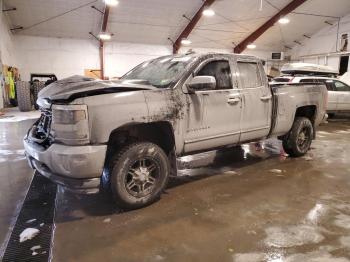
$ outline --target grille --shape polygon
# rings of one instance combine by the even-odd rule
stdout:
[[[46,178],[38,174],[35,174],[32,182],[12,232],[3,257],[3,262],[24,261],[30,261],[34,262],[49,261],[52,235],[54,224],[54,211],[57,186]],[[23,230],[30,227],[31,228],[36,228],[40,230],[40,232],[37,236],[30,240],[25,241],[21,243],[19,241],[19,236]],[[40,245],[41,249],[34,250],[38,253],[33,255],[32,247]],[[29,221],[34,219],[37,219],[31,222]]]
[[[37,130],[36,132],[37,138],[41,138],[40,139],[49,137],[51,124],[52,118],[52,112],[49,110],[43,110],[41,116],[37,125]]]
[[[43,109],[42,108],[42,113],[40,117],[37,122],[35,122],[33,126],[29,132],[29,139],[42,145],[49,145],[50,143],[50,133],[52,118],[52,114],[51,110]]]

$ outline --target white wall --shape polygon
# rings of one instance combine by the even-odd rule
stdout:
[[[125,43],[109,42],[105,44],[105,76],[110,77],[120,77],[134,67],[142,62],[161,56],[168,55],[172,53],[172,49],[170,45],[151,45],[141,44]]]
[[[243,53],[243,54],[252,55],[260,58],[266,61],[266,60],[270,60],[271,58],[272,52],[274,51],[269,51],[253,49],[252,50],[246,49]]]
[[[20,61],[20,71],[22,80],[29,80],[31,73],[54,73],[60,79],[74,75],[84,75],[84,69],[100,69],[99,44],[96,40],[73,39],[69,39],[42,37],[16,35],[16,51]],[[170,54],[171,50],[170,46],[135,44],[128,43],[107,42],[105,45],[105,77],[119,77],[141,62],[160,56]]]
[[[17,58],[16,59],[16,54],[14,51],[15,47],[14,46],[15,43],[14,38],[9,29],[8,19],[7,18],[1,10],[2,10],[2,0],[0,0],[0,69],[0,74],[2,71],[2,65],[5,65],[18,67]],[[4,105],[3,93],[4,88],[2,80],[0,79],[1,80],[0,87],[0,109],[2,109]]]
[[[10,28],[7,17],[5,16],[3,12],[1,12],[2,8],[2,0],[0,0],[0,58],[3,64],[10,66],[14,66],[18,67],[16,55],[14,51],[14,38],[12,34],[9,29]]]
[[[54,73],[60,79],[74,75],[84,75],[84,69],[99,69],[99,56],[98,43],[92,40],[68,39],[41,37],[39,37],[16,35],[16,52],[19,59],[21,78],[26,81],[29,80],[31,73]]]
[[[337,47],[337,29],[338,25],[335,21],[333,26],[327,25],[322,29],[310,37],[312,38],[304,40],[301,45],[294,46],[290,53],[292,55],[292,59],[298,60],[309,63],[313,63],[331,66],[336,69],[339,69],[340,54],[333,54],[338,52]],[[340,19],[339,30],[339,39],[342,34],[346,33],[350,36],[350,14]],[[340,40],[338,40],[338,50],[340,45]],[[350,50],[350,44],[349,42],[348,50]]]

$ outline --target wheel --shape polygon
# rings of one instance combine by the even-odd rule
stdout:
[[[35,109],[38,110],[39,108],[39,107],[36,102],[38,98],[38,93],[45,87],[45,83],[43,82],[35,81],[37,82],[33,82],[33,89],[34,105]]]
[[[287,153],[292,157],[298,157],[306,154],[310,147],[312,142],[314,131],[313,126],[311,122],[308,118],[302,117],[297,117],[294,122],[292,128],[290,132],[283,140],[282,144],[285,151]]]
[[[117,206],[127,209],[134,209],[146,206],[157,200],[160,196],[167,183],[170,171],[170,166],[168,158],[162,149],[158,146],[149,142],[136,142],[128,145],[118,151],[112,161],[111,169],[111,188],[112,194]]]
[[[28,82],[21,81],[17,81],[16,85],[16,89],[17,99],[19,110],[23,112],[30,111],[32,110],[32,100],[30,87],[30,83]]]

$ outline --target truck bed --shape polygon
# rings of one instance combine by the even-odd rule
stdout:
[[[294,119],[300,110],[316,110],[317,107],[321,112],[317,112],[313,125],[318,126],[322,121],[326,112],[327,92],[326,85],[319,83],[274,83],[270,85],[273,98],[272,122],[269,136],[280,136],[285,134],[291,129]]]

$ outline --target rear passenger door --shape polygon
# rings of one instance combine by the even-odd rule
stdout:
[[[260,62],[252,60],[238,59],[236,63],[237,73],[240,84],[240,90],[242,98],[241,130],[241,140],[242,142],[260,138],[267,136],[270,130],[271,124],[272,94]]]

